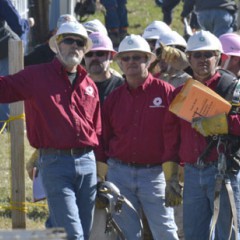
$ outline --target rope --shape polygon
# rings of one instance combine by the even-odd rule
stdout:
[[[0,122],[3,122],[4,123],[1,129],[0,128],[0,133],[1,135],[7,125],[12,121],[18,120],[22,119],[23,120],[25,119],[25,115],[23,112],[22,114],[14,116],[11,116],[6,120],[5,121],[1,120]]]

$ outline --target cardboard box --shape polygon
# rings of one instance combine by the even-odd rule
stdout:
[[[213,116],[222,113],[228,113],[231,108],[231,104],[228,102],[215,92],[209,88],[198,81],[192,79],[188,79],[181,90],[177,96],[175,97],[170,105],[169,110],[181,118],[191,123],[193,118],[203,116]]]

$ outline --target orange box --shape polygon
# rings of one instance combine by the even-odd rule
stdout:
[[[181,90],[178,95],[174,98],[169,107],[169,110],[181,118],[191,123],[193,118],[203,116],[213,116],[222,113],[228,113],[231,108],[231,104],[215,92],[209,88],[198,81],[192,79],[188,79]]]

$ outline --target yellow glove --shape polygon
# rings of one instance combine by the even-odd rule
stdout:
[[[39,151],[36,149],[33,153],[30,158],[26,164],[26,169],[28,173],[30,179],[32,180],[33,178],[33,171],[34,167],[38,166],[37,165],[37,161],[39,157]]]
[[[104,181],[105,180],[108,168],[108,165],[105,163],[99,161],[95,162],[97,163],[97,177],[100,178],[101,181]]]
[[[174,162],[166,162],[162,164],[162,168],[164,173],[166,182],[165,195],[165,203],[166,207],[172,207],[178,205],[182,203],[182,187],[179,183],[178,176],[178,164]]]
[[[176,61],[181,58],[181,55],[180,50],[170,46],[162,45],[162,48],[161,59],[164,60],[167,64],[171,64],[171,66],[173,62]]]
[[[192,127],[201,134],[206,137],[209,136],[223,134],[227,134],[228,132],[228,126],[227,117],[225,113],[224,113],[209,117],[204,117],[194,118],[192,122]]]

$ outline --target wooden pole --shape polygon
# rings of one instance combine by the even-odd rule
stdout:
[[[11,175],[12,213],[12,228],[26,228],[25,198],[25,178],[24,155],[24,120],[20,118],[16,120],[10,121],[11,148]],[[14,40],[9,40],[9,47],[8,51],[9,55],[9,73],[13,74],[24,68],[23,67],[23,45],[21,40],[18,41]],[[18,102],[10,104],[10,117],[15,117],[20,116],[24,113],[23,102]]]

